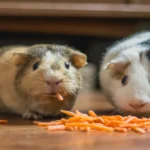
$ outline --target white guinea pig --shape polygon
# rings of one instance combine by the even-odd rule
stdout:
[[[103,92],[111,103],[117,108],[117,110],[126,114],[137,115],[146,115],[150,116],[150,32],[142,32],[130,36],[114,44],[112,47],[108,48],[106,54],[105,54],[100,66],[99,77],[101,87]]]
[[[75,102],[76,97],[81,87],[82,81],[82,77],[79,71],[80,68],[87,64],[87,59],[86,55],[69,47],[65,46],[57,45],[51,45],[39,44],[41,45],[23,46],[5,47],[0,49],[0,112],[6,112],[13,113],[21,115],[26,119],[39,119],[45,116],[57,116],[61,114],[60,110],[63,109],[70,110],[73,106]]]

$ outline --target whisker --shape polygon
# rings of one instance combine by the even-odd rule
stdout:
[[[112,112],[111,115],[114,115],[117,111],[118,113],[119,108],[118,108]]]
[[[74,95],[75,94],[77,90],[75,88],[73,89],[69,88],[66,84],[65,86],[62,87],[64,88],[68,91],[67,92]]]
[[[4,64],[12,66],[15,66],[12,64],[4,62],[0,62],[0,64]]]

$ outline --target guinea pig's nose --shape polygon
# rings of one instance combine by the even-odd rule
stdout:
[[[52,80],[47,80],[45,81],[47,85],[58,85],[63,82],[62,78],[61,80],[54,80],[50,81]]]
[[[129,104],[132,108],[137,109],[144,107],[147,103],[131,103]]]

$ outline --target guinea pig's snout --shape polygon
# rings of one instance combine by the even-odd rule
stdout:
[[[47,80],[45,81],[48,86],[56,86],[60,85],[63,81],[62,79],[58,80]]]
[[[45,81],[46,85],[46,93],[49,94],[56,93],[60,92],[61,88],[61,83],[64,81],[62,79],[58,80],[58,79],[53,80],[55,79],[51,80],[47,80]]]
[[[129,106],[133,108],[134,109],[139,109],[145,106],[147,103],[129,103]]]

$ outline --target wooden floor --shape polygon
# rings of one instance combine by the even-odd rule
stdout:
[[[0,125],[0,150],[4,150],[2,149],[9,150],[78,150],[101,150],[99,149],[106,150],[112,150],[110,149],[117,150],[149,150],[150,148],[150,134],[146,134],[142,135],[137,133],[132,132],[130,133],[121,133],[117,132],[113,133],[107,132],[95,132],[97,131],[89,132],[78,132],[70,131],[66,132],[62,131],[56,132],[48,132],[44,129],[37,126],[33,124],[31,120],[30,121],[26,121],[21,118],[13,116],[0,116],[0,119],[6,119],[10,122],[6,125]],[[101,101],[97,101],[97,105],[101,103],[104,107],[107,106],[107,109],[111,109],[110,105],[106,104],[107,102],[102,100],[104,100],[102,96],[98,94],[91,94],[91,96],[96,103],[96,98],[101,97]],[[84,105],[82,105],[76,104],[74,108],[75,109],[80,106],[82,109]],[[83,104],[90,104],[90,102],[85,103],[85,99],[82,99],[83,100]],[[91,102],[91,108],[94,109],[94,104],[93,106]],[[86,102],[90,99],[86,98]],[[82,95],[78,97],[82,98]],[[88,106],[84,107],[88,109]]]

